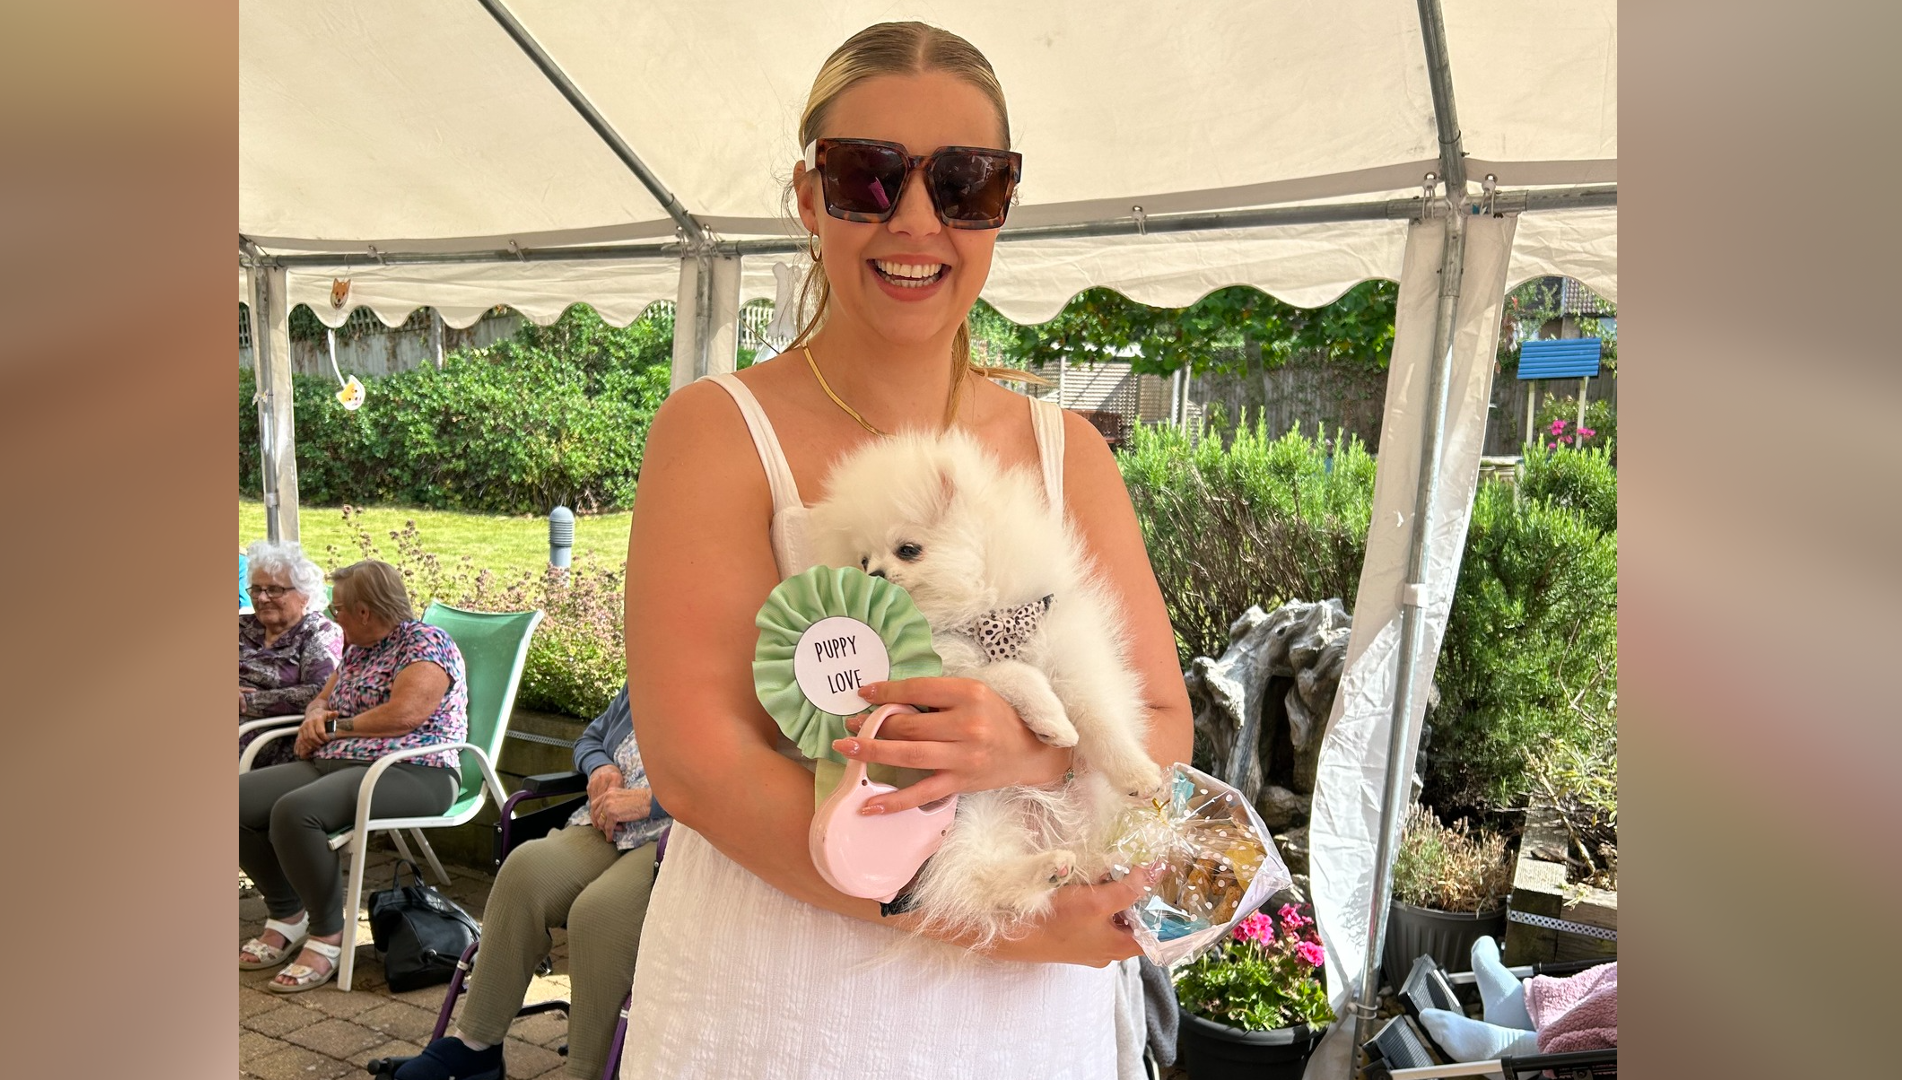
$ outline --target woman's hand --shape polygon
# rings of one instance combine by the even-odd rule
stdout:
[[[295,756],[302,759],[310,758],[314,751],[330,740],[325,731],[325,723],[338,715],[333,710],[322,707],[317,709],[310,705],[296,736],[295,747]]]
[[[598,767],[588,776],[587,793],[590,801],[596,799],[608,791],[624,786],[624,775],[618,766],[609,764]]]
[[[651,813],[653,805],[650,787],[642,786],[635,788],[615,788],[589,798],[589,815],[591,823],[611,842],[619,824],[644,819]]]
[[[862,814],[891,813],[920,806],[954,794],[1019,785],[1043,786],[1059,781],[1071,765],[1071,750],[1041,744],[1011,706],[983,682],[966,678],[932,677],[878,683],[862,688],[861,697],[874,704],[907,703],[933,711],[889,718],[876,739],[841,739],[832,748],[855,761],[934,771],[934,775],[898,791],[868,799]],[[851,718],[849,727],[857,730],[865,717]]]
[[[1138,867],[1121,879],[1093,885],[1068,885],[1054,891],[1050,913],[1017,936],[997,942],[987,952],[998,959],[1037,963],[1066,963],[1097,967],[1143,954],[1120,915],[1144,896],[1165,872],[1164,866]]]

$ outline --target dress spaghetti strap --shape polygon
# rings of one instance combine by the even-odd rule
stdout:
[[[724,389],[735,401],[745,420],[768,479],[776,518],[783,510],[803,508],[791,471],[769,419],[753,394],[734,373],[721,373],[704,377],[701,381],[713,381]]]
[[[1047,499],[1057,521],[1064,516],[1064,429],[1062,413],[1058,405],[1036,397],[1028,397],[1040,458],[1043,483]]]

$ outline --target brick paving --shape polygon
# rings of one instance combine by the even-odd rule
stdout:
[[[329,1080],[366,1076],[365,1063],[373,1058],[417,1053],[427,1042],[445,994],[444,985],[396,994],[386,985],[379,956],[373,949],[362,896],[353,990],[344,993],[333,984],[300,994],[282,996],[264,990],[279,967],[264,971],[239,971],[239,1080]],[[505,1047],[508,1080],[564,1080],[566,1059],[557,1051],[567,1042],[565,1019],[549,1014],[516,1021]],[[440,889],[480,919],[492,884],[492,876],[450,863],[446,869],[453,883]],[[568,996],[569,980],[564,930],[556,930],[553,974],[533,981],[527,1001]],[[264,904],[241,874],[237,946],[258,933],[266,916]],[[396,855],[382,838],[369,855],[366,878],[371,890],[387,888]]]

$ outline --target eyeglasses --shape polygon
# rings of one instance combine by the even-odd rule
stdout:
[[[911,156],[902,144],[872,140],[821,138],[808,143],[802,160],[821,173],[825,207],[830,215],[845,220],[874,224],[889,220],[897,208],[909,173],[921,169],[938,219],[947,227],[966,230],[996,229],[1004,225],[1021,172],[1021,155],[1007,150],[959,146],[941,147],[924,156]]]
[[[284,595],[295,590],[290,587],[268,585],[270,586],[249,586],[247,593],[250,598],[256,599],[277,600]]]

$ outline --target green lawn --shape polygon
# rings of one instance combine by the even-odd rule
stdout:
[[[426,550],[450,562],[471,554],[475,566],[515,576],[522,570],[538,570],[548,563],[547,521],[541,518],[466,513],[397,507],[361,508],[358,518],[382,554],[390,558],[394,548],[389,534],[402,528],[408,520],[414,521]],[[300,539],[309,556],[324,567],[358,560],[360,552],[339,507],[300,507]],[[590,554],[603,566],[612,567],[626,558],[631,512],[622,512],[576,518],[574,559]],[[239,548],[265,536],[265,514],[260,500],[243,498],[238,501]],[[329,543],[338,549],[337,559],[327,557]]]

